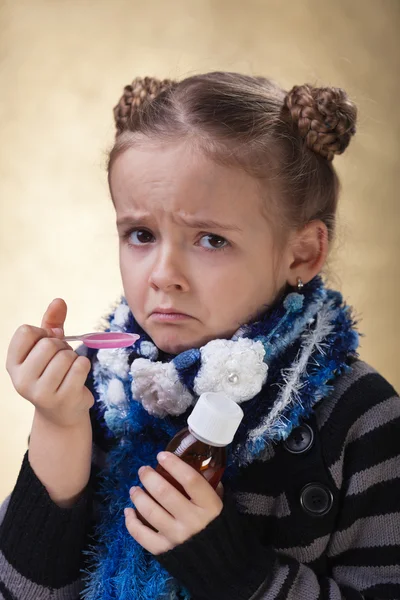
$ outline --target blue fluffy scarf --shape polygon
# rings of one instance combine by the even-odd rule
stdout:
[[[129,490],[132,485],[140,485],[138,470],[142,465],[156,466],[156,455],[180,429],[186,426],[186,420],[200,394],[206,391],[222,391],[241,404],[244,416],[230,449],[228,465],[222,480],[225,487],[234,490],[238,470],[251,463],[268,445],[287,438],[293,428],[310,415],[315,404],[330,393],[336,377],[348,369],[349,356],[357,354],[358,338],[350,308],[344,304],[341,294],[326,288],[318,275],[300,293],[292,292],[283,298],[257,321],[241,327],[231,340],[214,340],[199,349],[192,349],[175,356],[163,354],[136,322],[124,298],[107,318],[106,330],[134,332],[141,336],[134,349],[100,350],[93,358],[96,418],[103,428],[103,435],[111,440],[112,448],[108,454],[107,465],[102,471],[99,497],[101,508],[97,532],[98,543],[90,551],[91,566],[86,574],[85,600],[145,600],[190,598],[188,592],[162,568],[156,558],[140,546],[126,530],[123,509],[130,505]]]

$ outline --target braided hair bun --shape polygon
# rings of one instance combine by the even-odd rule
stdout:
[[[168,79],[160,80],[150,77],[141,78],[139,77],[134,79],[131,85],[125,86],[123,94],[117,105],[113,108],[116,128],[116,136],[120,135],[124,130],[130,118],[145,102],[153,99],[161,93],[173,85],[173,81]]]
[[[294,86],[285,97],[284,106],[289,111],[292,122],[298,130],[299,135],[304,139],[308,148],[321,155],[331,162],[336,154],[340,154],[344,152],[356,130],[355,126],[357,114],[357,108],[349,99],[345,91],[340,88],[316,88],[308,85]]]

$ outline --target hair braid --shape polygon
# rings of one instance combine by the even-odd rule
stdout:
[[[131,117],[144,103],[153,99],[165,90],[172,86],[175,83],[169,79],[160,80],[152,77],[144,77],[146,78],[136,77],[130,85],[125,86],[123,94],[118,103],[113,109],[116,128],[116,136],[120,135],[126,128],[128,122]]]
[[[350,102],[345,91],[339,88],[315,88],[309,85],[293,86],[293,88],[286,96],[284,104],[290,113],[292,121],[297,127],[300,135],[310,149],[331,161],[335,154],[340,154],[345,150],[356,130],[355,126],[357,110],[354,104]]]

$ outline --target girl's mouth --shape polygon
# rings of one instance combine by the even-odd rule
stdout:
[[[180,313],[172,312],[167,313],[165,312],[160,312],[154,311],[150,316],[151,320],[153,321],[168,322],[179,321],[193,318],[188,315]]]

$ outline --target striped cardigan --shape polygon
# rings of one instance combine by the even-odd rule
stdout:
[[[318,404],[312,417],[295,430],[288,440],[273,447],[240,472],[235,490],[226,490],[223,512],[202,531],[181,545],[158,557],[161,564],[189,590],[195,600],[323,600],[400,599],[400,399],[389,383],[364,362],[356,360],[350,373],[338,378],[333,393]],[[84,567],[83,550],[88,542],[93,521],[92,489],[95,485],[96,466],[91,481],[76,505],[70,509],[61,509],[54,504],[32,470],[26,455],[12,496],[2,504],[0,518],[0,600],[77,600],[82,586],[80,571]],[[94,446],[94,462],[99,462],[107,449]]]

